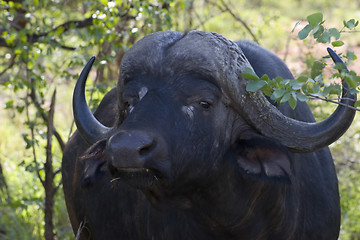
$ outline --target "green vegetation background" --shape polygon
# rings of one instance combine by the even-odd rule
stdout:
[[[27,83],[35,78],[41,107],[48,111],[52,90],[57,89],[54,125],[65,142],[74,130],[71,109],[71,96],[73,87],[82,66],[91,55],[97,55],[97,71],[91,77],[97,84],[89,83],[88,94],[92,101],[92,107],[96,105],[106,91],[116,84],[119,57],[134,41],[151,32],[169,29],[183,31],[195,29],[217,32],[232,40],[245,39],[256,40],[262,45],[270,49],[286,61],[293,73],[297,75],[309,69],[308,63],[326,54],[326,44],[316,44],[313,40],[298,41],[296,33],[300,28],[291,33],[294,26],[299,20],[304,20],[309,14],[321,11],[324,15],[327,26],[341,28],[343,20],[360,19],[360,2],[345,0],[341,1],[331,0],[312,1],[308,0],[293,0],[289,1],[269,0],[170,1],[119,1],[109,2],[105,0],[97,1],[36,0],[0,1],[0,33],[9,46],[0,46],[0,161],[6,186],[0,181],[0,239],[44,239],[44,189],[39,179],[45,173],[41,167],[45,160],[46,130],[39,111],[29,99]],[[330,146],[336,164],[341,194],[342,217],[341,240],[360,239],[360,151],[359,147],[360,123],[357,117],[347,134]],[[61,186],[61,176],[57,173],[54,185],[60,185],[60,190],[55,194],[54,220],[56,239],[74,239],[68,219]],[[342,40],[347,44],[337,50],[341,52],[350,49],[360,56],[360,33],[346,33]],[[317,119],[325,118],[336,106],[328,103],[311,101],[310,105]],[[62,28],[53,29],[70,20],[82,20],[92,16],[95,20],[91,26],[80,28],[71,25],[69,30]],[[24,16],[28,23],[22,30],[9,26],[9,22],[14,22],[17,15],[16,7],[26,9]],[[53,152],[54,169],[60,169],[62,155],[60,147],[54,141]],[[30,42],[29,35],[43,32],[50,32],[36,42]],[[360,75],[360,60],[356,60],[348,67]],[[34,149],[38,163],[34,163]],[[118,19],[119,15],[132,17]],[[35,136],[31,138],[31,125]],[[9,66],[14,56],[15,64]]]

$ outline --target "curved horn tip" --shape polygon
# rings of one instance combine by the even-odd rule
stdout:
[[[341,63],[345,64],[344,63],[338,54],[332,49],[328,47],[327,50],[330,56],[333,60],[335,63]]]
[[[349,72],[348,68],[347,68],[345,63],[344,63],[340,57],[335,51],[328,47],[327,50],[330,56],[336,65],[337,64],[341,64],[344,71]]]
[[[330,56],[333,60],[335,63],[343,63],[343,62],[340,57],[335,51],[328,47],[327,50]]]
[[[90,66],[91,68],[96,58],[95,56],[92,56],[89,60],[85,66],[86,69],[90,64]]]
[[[95,56],[92,56],[89,60],[85,67],[86,68],[89,64],[91,68],[96,58]]]

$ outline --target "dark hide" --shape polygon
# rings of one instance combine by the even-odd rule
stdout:
[[[260,135],[239,116],[224,104],[222,93],[214,83],[192,73],[178,75],[172,73],[173,80],[166,78],[166,61],[174,61],[165,58],[161,67],[155,69],[144,64],[144,72],[136,70],[126,83],[123,97],[128,107],[126,119],[110,139],[101,141],[89,146],[76,131],[71,138],[64,152],[62,169],[65,198],[72,226],[76,234],[81,222],[85,223],[80,239],[108,240],[123,239],[275,239],[317,239],[337,239],[340,225],[339,195],[333,161],[328,147],[316,152],[303,154],[292,153],[275,141]],[[266,73],[271,77],[293,78],[283,62],[273,54],[251,42],[242,41],[238,43],[256,72],[260,76]],[[114,89],[107,94],[94,114],[97,119],[107,126],[114,126],[118,117],[118,92]],[[315,121],[306,103],[300,103],[294,111],[287,105],[280,106],[280,110],[289,117],[308,122]],[[138,144],[136,153],[127,145]],[[146,85],[146,93],[141,97],[141,92]],[[140,53],[138,61],[143,57]],[[151,62],[155,67],[157,62]]]

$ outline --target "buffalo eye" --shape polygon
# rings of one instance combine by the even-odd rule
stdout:
[[[129,99],[124,102],[124,106],[126,110],[127,113],[131,113],[133,111],[134,107],[137,102],[137,100],[136,100],[132,98],[133,99]]]
[[[209,109],[211,107],[211,103],[210,103],[206,101],[200,101],[199,104],[202,108],[207,109]]]

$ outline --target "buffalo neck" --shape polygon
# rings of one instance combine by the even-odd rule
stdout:
[[[280,182],[274,182],[273,180],[261,179],[245,175],[239,172],[235,165],[229,161],[225,161],[226,163],[218,174],[214,176],[207,186],[204,186],[196,191],[189,197],[191,204],[191,210],[193,215],[201,225],[210,230],[212,235],[220,239],[231,239],[236,236],[243,236],[243,239],[289,239],[293,233],[295,225],[295,213],[289,213],[290,205],[294,204],[290,190],[290,183]],[[248,198],[249,194],[253,197]]]

